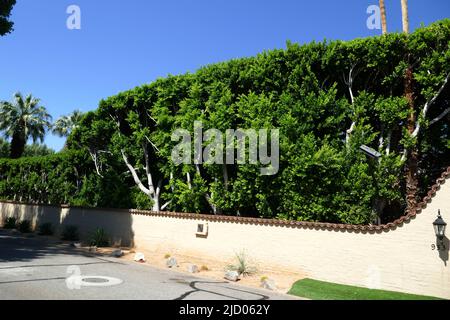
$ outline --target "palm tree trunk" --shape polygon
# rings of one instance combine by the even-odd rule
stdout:
[[[26,141],[22,133],[20,132],[15,132],[12,137],[10,149],[10,158],[14,159],[18,159],[19,158],[23,155],[25,148]]]
[[[384,0],[379,0],[379,5],[381,14],[382,30],[382,34],[387,34],[387,27],[386,12],[385,7]]]
[[[25,148],[26,142],[25,129],[25,125],[26,125],[23,119],[21,119],[18,124],[14,132],[13,132],[10,149],[10,158],[14,159],[18,159],[19,158],[23,155]]]
[[[407,0],[401,0],[402,16],[403,32],[405,33],[409,33],[409,22],[408,11],[408,7]]]
[[[409,149],[406,165],[406,194],[407,210],[410,211],[414,210],[417,205],[418,177],[418,150],[416,144]],[[414,83],[413,68],[408,60],[408,66],[405,73],[404,92],[409,108],[409,115],[407,121],[407,131],[412,135],[416,127],[417,118],[416,118],[414,96]],[[402,12],[403,32],[407,34],[409,33],[409,24],[407,0],[401,0]],[[409,54],[408,55],[407,59],[409,60]]]

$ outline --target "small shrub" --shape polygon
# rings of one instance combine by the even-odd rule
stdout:
[[[8,217],[5,222],[4,224],[4,228],[7,229],[15,229],[17,225],[17,219],[14,217]]]
[[[168,259],[172,256],[169,254],[165,254],[164,258],[167,259]]]
[[[200,268],[200,271],[209,271],[209,270],[208,266],[204,265],[203,264]]]
[[[227,266],[227,270],[236,271],[241,275],[245,276],[249,276],[254,274],[257,272],[257,268],[251,265],[250,264],[246,255],[243,251],[240,253],[236,254],[236,264],[232,264]]]
[[[22,220],[18,225],[18,230],[22,233],[30,233],[32,231],[31,228],[31,222],[28,220]]]
[[[105,231],[101,228],[97,228],[93,234],[90,241],[90,245],[93,246],[102,247],[106,247],[109,245],[109,241]]]
[[[40,235],[49,236],[54,234],[52,223],[44,223],[40,225],[39,224],[38,233]]]
[[[69,241],[77,241],[79,240],[79,236],[78,227],[73,225],[68,225],[64,227],[64,228],[61,235],[62,240]]]
[[[262,276],[260,279],[261,282],[263,282],[269,279],[267,276]]]

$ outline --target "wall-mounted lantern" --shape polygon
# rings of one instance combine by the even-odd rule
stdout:
[[[442,219],[440,212],[440,210],[438,210],[438,216],[436,220],[433,223],[434,230],[437,238],[442,241],[444,239],[445,231],[447,223]]]

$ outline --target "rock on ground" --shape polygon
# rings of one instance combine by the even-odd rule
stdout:
[[[140,252],[136,253],[134,257],[134,261],[139,262],[143,262],[147,261],[145,259],[145,257],[143,253],[138,253]]]
[[[227,280],[235,282],[239,280],[239,273],[236,271],[227,271],[225,274],[224,278]]]
[[[173,267],[177,267],[177,260],[175,258],[171,257],[167,259],[166,263],[167,267],[171,268]]]
[[[123,253],[121,249],[116,249],[118,250],[114,250],[111,254],[111,256],[116,257],[118,258],[123,256]]]
[[[188,272],[191,273],[198,273],[199,271],[199,269],[197,265],[193,264],[189,264],[187,267]]]
[[[265,289],[271,290],[273,291],[277,289],[277,287],[275,281],[272,279],[266,279],[262,281],[261,282],[261,287]]]

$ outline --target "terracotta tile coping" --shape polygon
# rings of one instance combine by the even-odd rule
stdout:
[[[377,232],[393,230],[414,218],[418,214],[424,209],[434,196],[446,179],[450,177],[450,167],[448,167],[437,180],[435,184],[430,189],[428,193],[415,209],[408,212],[403,216],[393,222],[382,225],[360,225],[340,224],[316,222],[294,221],[289,221],[273,219],[268,219],[244,217],[217,215],[211,215],[191,213],[165,212],[157,212],[145,210],[129,209],[99,208],[80,207],[65,205],[45,205],[12,201],[0,201],[4,203],[27,205],[37,205],[46,207],[63,208],[73,208],[90,210],[123,212],[137,215],[158,216],[185,219],[221,222],[260,225],[264,225],[286,227],[331,230],[338,231],[363,232]]]

